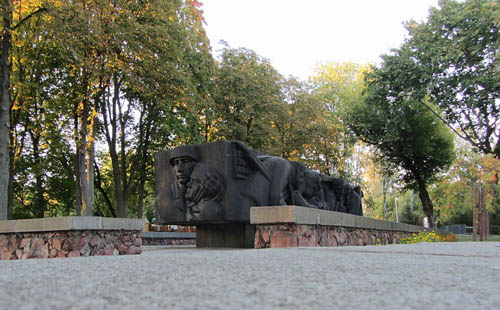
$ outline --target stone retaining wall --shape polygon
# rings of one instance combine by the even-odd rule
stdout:
[[[59,218],[29,219],[25,220],[0,221],[0,259],[5,260],[35,258],[48,258],[105,255],[141,254],[142,243],[141,232],[144,227],[144,221],[135,219],[121,219],[94,217],[61,217]]]
[[[254,248],[270,248],[293,247],[310,247],[319,246],[326,247],[345,246],[382,245],[399,243],[399,239],[411,236],[411,232],[388,231],[347,227],[326,226],[314,225],[286,224],[279,224],[277,225],[256,225]]]
[[[304,247],[319,246],[330,246],[328,247],[355,245],[381,245],[398,243],[403,238],[409,237],[414,233],[424,230],[423,227],[412,225],[379,220],[348,214],[330,211],[292,206],[274,206],[270,207],[255,207],[251,209],[251,224],[255,225],[255,231],[254,248]]]
[[[82,256],[107,255],[140,254],[142,242],[140,232],[122,231],[107,231],[79,230],[78,231],[32,232],[22,233],[0,234],[0,243],[1,251],[0,258],[3,260],[18,259],[39,258],[72,257]]]
[[[159,239],[147,238],[143,238],[143,245],[147,246],[166,245],[179,246],[192,245],[196,245],[196,239]]]
[[[183,245],[181,246],[188,245],[196,245],[196,232],[156,232],[150,231],[152,232],[142,232],[142,241],[143,245],[151,246],[156,245],[171,245],[176,246]]]

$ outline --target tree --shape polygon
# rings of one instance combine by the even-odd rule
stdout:
[[[165,3],[156,1],[157,7],[150,5],[148,10],[140,10],[141,14],[148,15],[148,22],[139,24],[142,34],[133,41],[140,42],[143,47],[134,51],[139,55],[134,62],[134,71],[124,70],[127,66],[126,61],[121,71],[125,72],[122,88],[124,95],[123,100],[131,105],[133,113],[139,116],[134,123],[132,118],[128,117],[130,127],[120,125],[128,136],[128,140],[121,139],[120,161],[124,198],[125,203],[133,190],[137,192],[136,203],[138,217],[142,217],[146,188],[153,188],[153,186],[146,187],[146,179],[152,180],[152,152],[179,144],[200,143],[207,135],[201,123],[207,109],[212,103],[210,94],[215,66],[210,50],[209,43],[202,25],[203,19],[199,1],[166,1]],[[157,27],[161,23],[165,27]]]
[[[21,1],[2,0],[0,8],[1,8],[2,28],[0,29],[1,35],[0,39],[1,43],[0,70],[0,220],[4,220],[8,219],[8,203],[9,191],[8,186],[10,177],[9,174],[9,148],[10,144],[9,127],[11,103],[10,98],[10,55],[12,44],[12,32],[21,26],[32,17],[48,9],[40,3],[34,5],[22,6]]]
[[[478,198],[478,187],[481,186],[484,194],[484,202],[489,214],[494,214],[497,219],[500,212],[500,197],[498,193],[499,186],[492,182],[496,177],[495,175],[500,171],[500,161],[496,160],[492,154],[484,156],[480,153],[474,151],[471,146],[464,141],[457,140],[457,158],[441,181],[432,188],[431,193],[437,210],[439,210],[439,217],[440,223],[444,225],[466,224],[472,227],[473,209],[477,202]]]
[[[357,175],[356,167],[358,163],[355,145],[357,141],[355,136],[345,122],[345,113],[352,106],[358,104],[362,99],[362,92],[364,88],[364,76],[370,69],[368,65],[361,65],[349,62],[345,63],[328,62],[320,65],[315,69],[315,74],[311,79],[313,86],[313,93],[322,103],[324,111],[319,116],[325,117],[319,122],[318,135],[314,135],[311,145],[317,150],[317,157],[326,159],[324,168],[319,170],[329,174],[335,174],[343,178],[353,181],[360,181],[359,175]],[[314,140],[314,137],[318,137],[318,140]]]
[[[183,39],[182,33],[187,31],[177,19],[181,10],[182,1],[171,1],[167,4],[157,1],[143,6],[125,1],[114,1],[113,6],[105,5],[96,9],[101,15],[102,34],[97,42],[108,42],[106,49],[101,52],[103,60],[102,76],[98,78],[103,85],[101,98],[96,98],[100,110],[99,127],[107,145],[112,168],[112,180],[117,217],[126,217],[127,205],[134,179],[141,165],[143,149],[147,149],[148,134],[144,138],[144,127],[136,127],[134,114],[139,115],[139,121],[144,120],[146,110],[142,108],[140,98],[146,98],[152,86],[157,91],[163,91],[169,95],[169,83],[161,83],[165,78],[177,76],[184,66],[182,62],[171,60],[182,51]],[[143,76],[146,71],[163,73],[164,77],[154,81]],[[148,93],[137,98],[137,90]],[[132,132],[139,130],[139,139],[135,138]],[[180,39],[172,42],[172,37]],[[176,93],[181,93],[182,85]],[[105,188],[99,186],[100,192]],[[108,205],[112,201],[106,200]]]
[[[14,193],[25,209],[22,213],[29,211],[34,217],[43,217],[44,213],[53,200],[47,199],[46,185],[51,175],[47,159],[50,150],[54,150],[58,148],[48,148],[49,144],[61,140],[62,133],[59,129],[59,121],[57,117],[49,106],[50,90],[55,81],[47,73],[52,70],[51,63],[48,59],[53,56],[53,48],[47,39],[46,24],[50,11],[43,14],[34,15],[12,33],[12,38],[10,78],[11,84],[10,94],[11,98],[10,121],[9,187],[8,206],[9,218],[13,218],[14,200]],[[39,1],[23,1],[18,3],[18,11],[29,11],[31,7],[35,8],[39,5]],[[16,213],[20,209],[16,207]]]
[[[199,2],[190,0],[162,1],[80,0],[67,2],[52,0],[46,14],[34,14],[13,32],[9,77],[11,81],[10,94],[10,151],[9,199],[17,217],[80,214],[83,201],[83,214],[90,215],[94,206],[97,213],[111,216],[142,215],[142,202],[153,187],[145,183],[152,180],[151,152],[184,143],[202,142],[198,106],[208,107],[211,103],[209,86],[214,66],[208,41],[202,26],[203,20]],[[41,1],[14,1],[14,20],[22,20],[39,7]],[[134,208],[128,208],[126,201],[133,198]],[[100,192],[95,202],[93,186]]]
[[[209,52],[208,42],[201,28],[199,5],[196,1],[153,1],[135,2],[116,0],[111,3],[104,1],[82,2],[79,7],[71,4],[68,8],[70,13],[77,10],[76,24],[65,23],[64,27],[76,27],[75,31],[70,32],[76,43],[65,52],[69,55],[64,71],[73,67],[81,71],[68,74],[66,81],[70,82],[74,76],[79,80],[85,77],[81,72],[90,74],[81,83],[88,88],[78,92],[83,103],[75,113],[79,121],[79,154],[81,159],[86,154],[87,167],[80,165],[81,185],[89,184],[88,197],[93,198],[90,187],[95,183],[88,177],[93,177],[92,166],[100,161],[92,161],[95,141],[103,138],[107,145],[111,166],[111,188],[99,185],[98,189],[106,198],[106,205],[116,202],[116,215],[124,218],[127,214],[127,202],[137,181],[139,195],[143,196],[147,164],[154,144],[163,148],[170,144],[191,142],[190,137],[197,141],[197,124],[195,107],[203,95],[200,84],[207,79],[205,71],[209,71],[212,58]],[[86,127],[82,123],[86,105],[88,107],[89,123]],[[142,197],[137,202],[138,209],[131,211],[142,217]],[[84,186],[81,186],[82,197],[86,197]],[[108,176],[100,172],[101,182]],[[92,20],[90,27],[85,21]],[[83,149],[84,140],[89,141]],[[104,194],[103,190],[115,192]]]
[[[308,144],[311,143],[311,138],[319,133],[316,130],[317,127],[315,122],[318,116],[322,114],[321,103],[312,95],[310,86],[291,77],[282,80],[280,89],[283,99],[275,104],[271,112],[273,116],[270,123],[270,146],[266,151],[270,154],[278,156],[290,160],[299,161],[303,160]]]
[[[442,0],[439,8],[431,9],[428,20],[421,23],[411,21],[407,23],[410,38],[398,49],[393,51],[394,56],[393,72],[386,75],[387,81],[393,81],[386,86],[388,99],[395,101],[409,98],[422,104],[460,137],[467,141],[476,149],[484,154],[493,154],[498,160],[500,156],[500,86],[499,82],[500,64],[499,34],[500,26],[500,8],[497,1],[489,0],[474,0],[462,1]],[[491,182],[498,184],[498,171]]]
[[[252,51],[244,48],[234,49],[226,45],[221,54],[215,80],[217,87],[214,98],[215,104],[215,114],[217,118],[214,125],[217,129],[215,135],[216,139],[240,140],[250,147],[264,152],[269,144],[271,122],[276,105],[281,101],[280,81],[282,76],[270,65],[269,61],[263,58]]]
[[[404,65],[408,60],[405,53],[400,52],[393,55],[385,55],[383,64],[367,75],[366,99],[361,103],[353,106],[348,115],[349,119],[349,125],[359,138],[367,143],[375,146],[381,159],[398,174],[406,189],[414,189],[418,191],[424,212],[430,223],[433,223],[433,205],[426,187],[436,180],[441,172],[445,170],[452,162],[454,157],[454,149],[453,136],[439,120],[423,105],[412,97],[408,89],[401,87],[395,97],[393,91],[404,72]],[[432,105],[427,100],[426,105]]]
[[[0,61],[1,70],[0,73],[0,170],[0,220],[7,220],[8,200],[9,160],[9,120],[10,100],[9,89],[10,91],[9,68],[9,57],[11,42],[12,7],[12,3],[8,0],[3,0],[2,4],[2,51]]]
[[[443,0],[439,2],[440,8],[432,8],[426,22],[418,23],[411,21],[406,25],[410,36],[404,46],[411,54],[409,65],[413,67],[403,78],[421,97],[430,96],[432,101],[443,113],[442,119],[460,136],[484,154],[493,154],[500,160],[500,40],[500,6],[497,0],[469,0],[465,1]],[[435,107],[428,106],[437,115],[441,115]]]

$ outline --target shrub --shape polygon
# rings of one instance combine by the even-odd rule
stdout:
[[[499,235],[500,235],[500,225],[491,225],[490,234]]]
[[[453,242],[457,241],[457,239],[453,233],[448,233],[444,235],[443,236],[443,241],[448,242]]]
[[[437,233],[434,231],[426,232],[428,231],[423,231],[418,233],[413,233],[412,236],[406,238],[402,238],[400,241],[401,244],[410,244],[424,242],[451,242],[456,241],[456,237],[451,233],[441,234],[443,233]]]

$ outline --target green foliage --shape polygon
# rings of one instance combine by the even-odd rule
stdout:
[[[324,98],[314,93],[313,87],[290,78],[284,81],[282,88],[285,100],[277,106],[278,112],[272,121],[272,147],[268,152],[287,159],[305,162],[311,168],[326,174],[342,171],[339,163],[348,155],[339,151],[343,145],[340,139],[340,132],[338,124],[326,108]]]
[[[197,108],[209,102],[209,88],[214,66],[208,41],[202,26],[203,20],[198,2],[194,1],[105,1],[64,1],[46,1],[47,11],[34,17],[20,27],[13,38],[11,106],[11,158],[13,175],[12,194],[15,216],[33,217],[74,214],[79,199],[76,166],[76,149],[89,150],[89,144],[100,143],[96,163],[102,173],[96,180],[102,188],[96,189],[95,211],[100,215],[114,216],[120,195],[125,202],[130,199],[135,208],[145,197],[138,199],[139,191],[149,197],[155,192],[148,183],[153,183],[152,152],[171,146],[202,141]],[[36,1],[26,1],[14,8],[16,16],[25,16],[21,11],[37,6]],[[126,210],[130,217],[140,211]],[[81,136],[86,136],[87,143],[83,146]],[[103,148],[105,141],[109,149]]]
[[[314,135],[311,144],[315,150],[313,158],[323,159],[323,166],[318,167],[321,172],[328,174],[333,174],[353,182],[360,183],[357,166],[360,160],[356,156],[355,144],[358,140],[346,123],[346,114],[352,106],[359,105],[362,100],[362,92],[365,86],[364,79],[365,74],[370,70],[369,66],[350,63],[340,63],[330,62],[319,65],[316,69],[316,73],[311,79],[313,86],[313,93],[321,106],[321,112],[317,130],[320,135]]]
[[[457,159],[441,181],[431,188],[431,195],[439,214],[440,225],[465,224],[472,226],[472,211],[478,200],[480,186],[483,193],[485,205],[489,214],[498,215],[500,212],[498,196],[499,186],[494,182],[500,169],[500,161],[496,159],[491,155],[484,156],[473,151],[470,146],[461,143],[457,149]]]
[[[215,131],[213,139],[240,140],[252,148],[265,151],[269,145],[269,138],[271,134],[271,123],[275,110],[281,99],[280,85],[281,75],[270,65],[269,61],[261,57],[254,52],[243,48],[233,49],[226,45],[221,54],[215,80],[217,87],[214,98],[215,104],[215,114],[217,118],[214,122]]]
[[[369,83],[366,100],[361,104],[354,106],[350,113],[350,126],[362,140],[377,147],[380,157],[394,169],[401,168],[400,179],[407,189],[419,189],[418,184],[419,179],[425,180],[426,183],[431,183],[452,163],[454,156],[454,149],[453,136],[427,108],[410,98],[393,102],[389,92],[384,92],[384,86],[392,80],[385,80],[392,77],[385,74],[393,70],[385,63],[384,67],[375,71],[369,77]]]
[[[48,9],[19,26],[13,34],[11,58],[11,139],[12,203],[15,218],[76,214],[78,199],[77,149],[88,149],[88,144],[97,143],[94,210],[97,215],[116,216],[118,204],[126,216],[154,217],[154,177],[152,153],[187,143],[201,143],[224,139],[241,140],[254,149],[292,160],[304,161],[312,169],[358,182],[366,170],[378,170],[382,159],[405,189],[423,190],[422,183],[429,187],[442,224],[468,220],[472,209],[475,185],[480,178],[487,193],[488,211],[499,214],[498,168],[493,160],[464,157],[454,166],[443,181],[430,186],[442,176],[451,160],[453,151],[450,134],[437,120],[436,116],[443,118],[484,153],[493,153],[498,119],[498,5],[496,1],[442,1],[442,9],[433,10],[428,23],[407,23],[411,38],[401,48],[384,57],[384,64],[364,79],[369,67],[350,63],[327,63],[320,66],[308,84],[281,76],[266,59],[245,48],[224,47],[217,62],[213,58],[203,26],[203,16],[199,2],[190,0],[159,1],[52,0],[48,1],[24,1],[14,8],[14,20],[19,20],[43,4]],[[386,219],[396,220],[396,202],[399,221],[421,224],[423,204],[396,185],[386,195]],[[373,175],[366,179],[364,208],[369,216],[383,218],[382,177]],[[353,131],[378,149],[379,163],[369,160],[372,148],[356,141]],[[480,161],[483,175],[473,171]],[[83,146],[80,137],[84,132],[88,141]]]
[[[433,105],[425,98],[420,98],[413,93],[413,85],[408,83],[406,77],[408,70],[409,55],[405,49],[394,51],[394,55],[385,55],[383,64],[367,75],[367,84],[364,101],[352,106],[347,114],[350,127],[361,140],[376,147],[379,159],[392,171],[397,171],[398,179],[404,185],[404,189],[418,190],[422,205],[427,217],[432,220],[433,207],[427,191],[427,186],[437,180],[442,172],[446,170],[454,159],[454,144],[452,134],[426,106]],[[423,100],[425,104],[418,100]]]
[[[500,6],[497,0],[472,0],[462,1],[442,0],[438,9],[432,9],[427,21],[419,24],[412,21],[407,24],[410,36],[404,47],[411,55],[408,67],[413,68],[407,72],[405,79],[421,96],[429,95],[434,103],[443,111],[443,117],[448,124],[456,129],[456,133],[462,137],[483,153],[493,154],[500,159],[500,137],[497,133],[500,129],[500,108],[499,104],[500,92],[500,49],[498,37],[500,36]]]
[[[421,105],[454,130],[455,134],[466,140],[477,150],[484,154],[491,154],[498,159],[500,155],[500,138],[496,134],[500,129],[499,108],[498,104],[499,92],[499,46],[500,8],[497,1],[485,0],[451,1],[440,1],[440,7],[431,10],[428,20],[422,23],[408,22],[409,38],[401,47],[384,56],[384,65],[372,78],[371,84],[380,86],[369,89],[369,96],[385,98],[388,105],[399,106],[403,102]],[[474,160],[470,157],[460,160],[444,180],[430,189],[438,211],[440,224],[470,223],[472,208],[478,196],[477,182],[479,178],[471,173]],[[492,169],[489,178],[482,177],[488,204],[498,196],[498,170]],[[423,171],[427,171],[428,175],[441,176],[444,171],[436,171],[428,165],[433,163],[420,156],[426,162]],[[382,125],[372,127],[370,134],[381,135],[392,130]],[[427,153],[441,146],[437,142],[421,149]],[[394,115],[386,114],[397,129],[402,127]],[[383,108],[370,111],[375,116],[385,113]],[[403,175],[402,180],[406,181],[416,175]],[[446,162],[446,152],[443,152],[442,163]],[[414,110],[414,114],[425,112]],[[490,207],[490,212],[497,212]]]
[[[417,225],[422,225],[425,215],[422,209],[422,205],[417,195],[414,194],[413,191],[402,191],[396,188],[393,185],[386,189],[386,201],[385,220],[386,220]],[[382,184],[376,184],[381,188],[375,192],[368,192],[363,200],[364,215],[373,218],[384,220],[384,206],[383,199]]]
[[[270,145],[267,151],[271,154],[291,160],[299,160],[304,152],[306,145],[310,140],[312,133],[314,121],[318,112],[318,104],[310,95],[310,88],[305,84],[292,77],[282,80],[280,86],[283,99],[274,108],[275,114],[270,123],[272,132]]]

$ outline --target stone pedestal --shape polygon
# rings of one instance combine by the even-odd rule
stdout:
[[[255,225],[253,225],[242,223],[233,223],[229,224],[214,224],[196,225],[196,246],[200,248],[253,248],[255,235]]]

